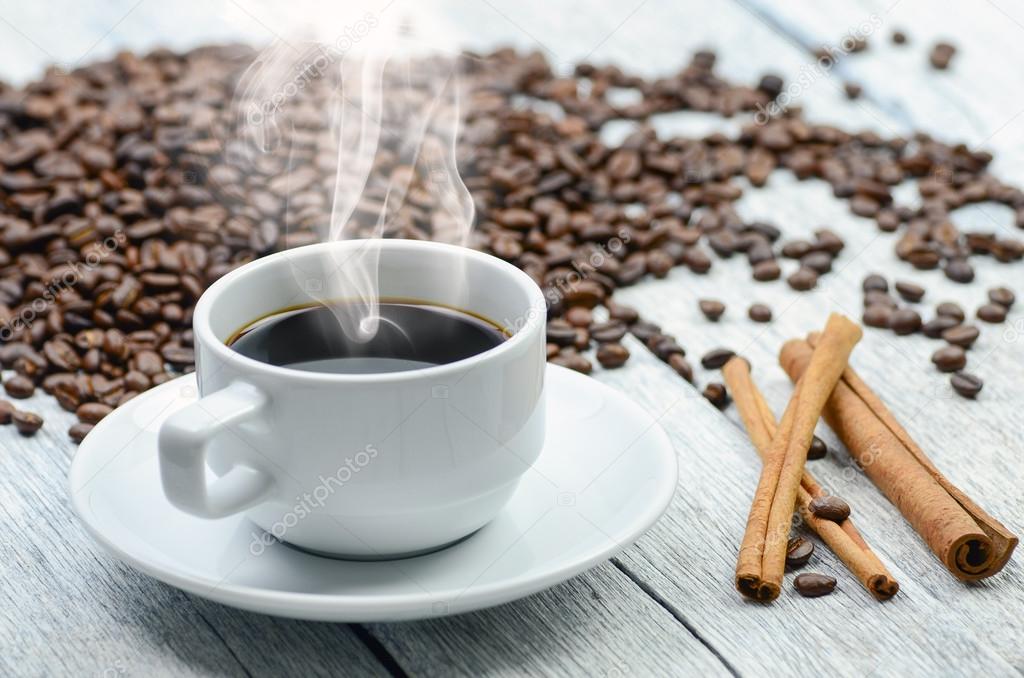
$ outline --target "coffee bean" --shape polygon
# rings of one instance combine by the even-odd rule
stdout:
[[[683,355],[678,353],[676,353],[669,356],[668,361],[669,366],[678,374],[684,378],[688,382],[693,382],[693,372],[692,367]]]
[[[35,391],[35,384],[29,379],[19,374],[11,377],[4,381],[4,387],[6,392],[10,397],[18,399],[25,399],[31,397]]]
[[[961,370],[966,366],[967,360],[966,355],[962,347],[955,345],[949,345],[936,351],[932,356],[932,361],[941,372],[955,372]]]
[[[778,263],[774,260],[770,260],[760,262],[753,267],[752,271],[754,279],[761,282],[776,280],[781,276],[781,269]]]
[[[888,328],[894,311],[888,306],[880,304],[874,304],[866,307],[862,315],[862,320],[865,325],[878,328]]]
[[[723,384],[716,382],[710,382],[703,390],[702,395],[717,408],[721,410],[725,409],[731,401],[726,388]]]
[[[832,265],[832,256],[826,252],[820,251],[812,251],[800,259],[801,266],[812,270],[817,274],[822,275],[831,271]]]
[[[76,414],[81,422],[91,424],[96,424],[112,411],[112,407],[99,403],[87,403],[82,405],[77,409]]]
[[[998,287],[988,290],[988,297],[991,303],[1000,305],[1008,309],[1013,306],[1015,299],[1014,293],[1009,289],[1005,287]]]
[[[81,422],[77,422],[71,426],[68,432],[70,439],[77,444],[80,444],[94,427],[94,425]]]
[[[572,345],[575,341],[576,337],[576,329],[566,321],[561,319],[555,319],[548,322],[546,330],[547,341],[562,346]],[[155,363],[149,358],[148,370],[140,366],[137,368],[145,374],[152,375],[155,368]],[[160,362],[162,370],[162,359]]]
[[[870,274],[865,277],[862,283],[862,290],[866,293],[872,291],[887,293],[889,289],[888,283],[884,277],[878,274]]]
[[[649,349],[661,360],[666,361],[670,355],[677,353],[685,355],[685,351],[676,341],[673,337],[665,335],[657,335],[650,338],[646,343]]]
[[[837,582],[835,578],[825,575],[817,573],[803,573],[794,578],[794,587],[799,594],[805,597],[818,597],[830,594],[834,591]]]
[[[960,259],[950,259],[944,268],[944,272],[947,278],[955,282],[964,283],[969,283],[974,279],[975,275],[974,269],[967,261]]]
[[[28,437],[33,436],[44,425],[44,420],[38,415],[34,413],[16,410],[12,414],[12,421],[18,432],[22,435]]]
[[[942,302],[936,306],[936,313],[941,316],[945,316],[953,318],[959,322],[963,322],[966,316],[962,308],[954,302]]]
[[[1004,322],[1007,315],[1007,307],[996,303],[988,303],[979,307],[976,314],[979,319],[985,322],[996,324]]]
[[[938,42],[933,46],[929,56],[929,60],[933,68],[940,70],[944,70],[948,67],[950,62],[956,51],[954,46],[945,42]]]
[[[917,284],[904,281],[896,281],[895,288],[900,297],[909,302],[915,303],[920,301],[925,294],[925,289]]]
[[[592,324],[589,329],[590,337],[597,342],[602,343],[618,342],[624,337],[628,330],[627,326],[622,322],[615,320]]]
[[[725,305],[720,301],[709,299],[701,299],[699,302],[699,308],[708,320],[717,321],[724,313],[726,309]]]
[[[581,355],[573,349],[563,349],[561,353],[549,361],[553,363],[584,374],[589,374],[592,370],[592,365],[588,359]]]
[[[891,36],[892,42],[897,45],[902,45],[907,43],[907,38],[906,34],[902,31],[898,30],[894,30]]]
[[[12,403],[6,400],[0,400],[0,425],[5,425],[11,423],[13,413],[16,409]]]
[[[661,334],[661,328],[656,324],[645,321],[639,321],[629,326],[629,332],[641,341],[646,343],[651,337]]]
[[[639,314],[634,308],[613,302],[608,302],[606,305],[611,320],[617,320],[628,325],[639,321]]]
[[[889,327],[898,335],[906,335],[916,333],[921,327],[922,321],[920,316],[915,310],[903,308],[892,312],[889,323]]]
[[[843,86],[847,98],[851,100],[859,98],[863,91],[861,86],[855,83],[850,82],[846,82]]]
[[[825,520],[841,523],[849,517],[850,513],[850,508],[848,504],[840,498],[833,495],[817,496],[808,504],[808,508],[815,517]]]
[[[748,310],[748,316],[752,321],[760,323],[769,323],[772,319],[772,311],[770,307],[761,303],[753,303]]]
[[[593,323],[593,315],[592,310],[579,306],[569,308],[565,315],[565,320],[570,324],[576,327],[587,327]]]
[[[972,325],[961,325],[949,329],[942,332],[941,338],[951,344],[959,346],[966,349],[971,347],[980,335],[979,329]]]
[[[951,376],[951,385],[955,392],[965,398],[974,399],[983,388],[983,381],[978,377],[972,374],[960,371],[955,373]]]
[[[808,450],[807,459],[810,460],[816,460],[821,459],[827,456],[828,448],[825,442],[817,436],[813,436],[811,444]]]
[[[954,317],[941,315],[937,315],[936,317],[922,325],[921,329],[923,334],[930,338],[940,338],[945,331],[958,326],[959,322]]]
[[[704,368],[710,370],[719,369],[735,355],[735,352],[727,348],[716,348],[706,353],[701,359],[701,363]]]
[[[787,278],[787,282],[792,289],[799,291],[807,291],[813,289],[817,283],[818,275],[813,269],[802,267]]]
[[[787,545],[786,560],[786,566],[790,568],[797,568],[805,566],[812,556],[814,551],[814,543],[801,537],[796,537],[789,540]]]

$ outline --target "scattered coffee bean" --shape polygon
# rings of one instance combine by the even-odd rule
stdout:
[[[574,349],[564,349],[555,357],[550,360],[550,362],[584,374],[590,374],[592,370],[592,365],[588,359],[580,354]]]
[[[661,334],[661,329],[658,325],[645,321],[640,321],[633,324],[629,327],[629,332],[641,341],[645,343],[652,337]]]
[[[91,430],[94,428],[94,425],[82,422],[78,422],[71,426],[68,432],[69,436],[76,444],[80,444]]]
[[[904,281],[896,281],[895,288],[900,297],[909,302],[915,303],[920,301],[925,296],[925,289],[917,284]]]
[[[924,335],[930,338],[940,338],[943,332],[959,325],[958,321],[954,318],[950,316],[937,315],[936,317],[922,325],[921,330]]]
[[[797,568],[805,566],[812,556],[814,551],[814,543],[801,537],[796,537],[789,540],[787,545],[786,562],[786,566],[790,568]]]
[[[5,425],[11,423],[13,413],[16,409],[12,403],[6,400],[0,400],[0,425]]]
[[[693,372],[692,367],[683,355],[678,353],[676,353],[669,356],[668,363],[673,370],[687,381],[691,383],[693,382]]]
[[[972,325],[960,325],[941,332],[941,338],[949,343],[966,349],[971,347],[979,337],[980,333],[979,329]]]
[[[43,426],[44,420],[38,415],[34,413],[19,410],[15,410],[12,414],[12,421],[16,428],[20,434],[27,437],[32,436]]]
[[[576,306],[570,308],[565,315],[565,320],[571,325],[578,327],[587,327],[591,325],[593,321],[593,314],[591,310],[582,306]]]
[[[726,408],[731,400],[724,384],[716,382],[711,382],[703,389],[702,395],[718,409],[722,410]]]
[[[890,307],[880,304],[874,304],[866,307],[862,315],[862,320],[865,325],[878,328],[888,328],[894,311]]]
[[[610,320],[608,321],[591,325],[589,329],[590,338],[600,343],[618,342],[624,337],[628,330],[627,326],[623,322],[616,320]]]
[[[829,576],[817,573],[803,573],[794,578],[794,587],[799,594],[805,597],[819,597],[832,593],[836,586],[836,579]]]
[[[754,279],[761,282],[777,280],[781,275],[781,269],[778,263],[774,260],[761,261],[753,267],[752,271]]]
[[[769,323],[772,319],[772,311],[770,307],[761,303],[753,303],[748,310],[748,316],[752,321],[760,323]]]
[[[812,437],[812,441],[808,450],[807,459],[810,460],[816,460],[821,459],[827,456],[828,448],[825,442],[816,435]]]
[[[715,321],[719,320],[724,313],[726,309],[725,305],[720,301],[708,299],[699,300],[699,308],[708,320]]]
[[[96,424],[111,412],[113,408],[104,404],[96,402],[97,403],[87,403],[82,405],[77,409],[76,414],[81,422],[89,424]]]
[[[870,274],[865,277],[862,283],[862,290],[866,293],[872,291],[887,293],[889,289],[888,283],[884,277],[878,274]]]
[[[838,497],[833,495],[826,495],[812,499],[808,506],[809,509],[814,516],[821,519],[828,520],[839,523],[847,519],[850,514],[850,507],[845,501]]]
[[[929,55],[929,60],[933,68],[940,70],[944,70],[948,68],[950,62],[956,51],[955,46],[945,42],[939,42],[934,45]]]
[[[955,373],[951,376],[951,385],[956,393],[965,398],[974,399],[983,388],[983,381],[978,377],[972,374],[960,371]]]
[[[792,289],[799,291],[807,291],[812,289],[817,285],[818,274],[812,269],[806,267],[802,267],[787,278],[787,282]]]
[[[1015,297],[1013,291],[1005,287],[997,287],[988,290],[988,297],[991,303],[1000,305],[1008,309],[1014,305]]]
[[[942,302],[936,306],[936,311],[937,315],[954,318],[958,322],[963,322],[966,316],[964,310],[959,305],[954,302]]]
[[[979,307],[976,314],[979,319],[985,322],[996,324],[1004,322],[1007,315],[1007,307],[996,303],[988,303]]]
[[[719,369],[735,355],[733,350],[726,348],[716,348],[706,353],[701,360],[702,368],[710,370]]]
[[[961,259],[950,259],[944,268],[945,276],[952,281],[962,283],[968,283],[974,280],[975,274],[973,267],[965,260]]]
[[[949,345],[936,351],[932,356],[932,361],[941,372],[955,372],[961,370],[966,366],[967,360],[965,351],[962,347],[955,345]]]
[[[31,397],[35,391],[35,385],[31,380],[19,374],[17,374],[4,381],[4,387],[6,392],[10,397],[18,399],[25,399]]]
[[[921,328],[922,322],[920,315],[915,310],[904,308],[895,311],[891,314],[889,326],[897,335],[907,335],[915,333]]]
[[[609,369],[622,366],[629,358],[629,351],[625,347],[618,343],[606,343],[600,345],[596,353],[596,357],[601,366]]]

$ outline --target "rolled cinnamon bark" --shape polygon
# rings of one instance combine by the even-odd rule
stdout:
[[[964,581],[979,580],[995,574],[1007,563],[1019,539],[942,475],[885,406],[852,369],[847,368],[828,401],[825,411],[826,421],[837,434],[865,473],[899,510],[952,574]],[[807,340],[788,341],[780,353],[780,363],[792,380],[797,381],[813,364],[813,357],[824,338],[813,335]]]
[[[898,592],[899,585],[876,555],[866,543],[850,518],[839,523],[815,517],[807,507],[813,498],[826,494],[809,472],[804,469],[797,497],[797,508],[805,522],[832,550],[865,587],[879,600],[887,600]],[[762,459],[766,459],[777,427],[773,413],[752,378],[749,364],[742,357],[733,357],[723,368],[723,375],[753,445]]]
[[[797,384],[766,456],[751,508],[737,562],[735,584],[740,593],[751,598],[767,602],[776,599],[781,589],[789,531],[808,449],[824,404],[846,366],[849,354],[863,333],[857,325],[839,314],[832,313],[804,376]]]

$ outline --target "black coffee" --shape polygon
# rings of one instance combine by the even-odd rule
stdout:
[[[243,355],[267,363],[301,370],[343,374],[399,372],[449,363],[473,356],[496,346],[508,337],[498,326],[469,313],[430,304],[382,301],[378,308],[379,321],[376,335],[364,343],[352,340],[345,335],[339,320],[341,308],[320,305],[284,310],[254,322],[231,338],[227,344]]]

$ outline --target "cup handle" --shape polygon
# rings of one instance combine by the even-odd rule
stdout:
[[[238,512],[258,503],[269,494],[274,484],[272,476],[265,471],[247,464],[237,463],[227,473],[209,485],[206,480],[206,455],[209,442],[224,431],[227,426],[256,418],[268,400],[261,390],[248,383],[236,381],[225,388],[202,398],[170,416],[162,425],[158,434],[158,453],[163,491],[172,505],[195,516],[206,518],[221,518]]]

